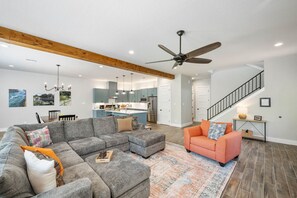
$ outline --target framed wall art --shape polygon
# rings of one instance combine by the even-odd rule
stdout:
[[[271,107],[271,98],[260,98],[260,107]]]

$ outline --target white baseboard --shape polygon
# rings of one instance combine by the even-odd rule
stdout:
[[[281,139],[279,138],[267,137],[267,141],[272,142],[284,144],[293,145],[297,146],[297,141],[295,140]]]
[[[193,124],[193,122],[187,122],[189,123],[177,124],[171,123],[171,126],[178,127],[178,128],[182,128]]]

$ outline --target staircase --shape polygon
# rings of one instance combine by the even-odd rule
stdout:
[[[209,120],[213,118],[223,112],[229,108],[230,108],[235,104],[242,100],[256,91],[259,90],[264,87],[264,70],[259,73],[233,91],[217,102],[209,108],[207,110],[207,119]]]

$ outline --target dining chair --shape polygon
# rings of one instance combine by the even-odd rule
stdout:
[[[75,120],[76,116],[74,115],[60,115],[59,118],[59,122],[61,120],[68,121]]]
[[[41,123],[41,119],[38,113],[36,111],[36,118],[38,123]]]
[[[49,110],[49,120],[57,119],[58,118],[58,114],[62,113],[61,112],[61,110]]]

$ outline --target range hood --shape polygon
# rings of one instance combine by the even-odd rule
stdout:
[[[117,82],[115,82],[109,81],[108,83],[107,81],[107,86],[109,98],[117,98],[117,96],[115,94],[117,90]]]

